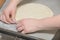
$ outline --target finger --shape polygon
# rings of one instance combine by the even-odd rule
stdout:
[[[17,25],[17,29],[22,26],[23,25]]]
[[[13,23],[10,17],[8,16],[10,15],[9,12],[5,11],[7,12],[4,12],[5,18],[5,19],[8,21],[6,22]],[[6,15],[6,13],[7,13],[7,14]]]
[[[17,28],[22,27],[21,23],[20,25],[18,24],[16,29],[19,29]]]
[[[3,23],[8,23],[6,20],[4,15],[1,16],[1,21],[5,22]]]
[[[20,33],[25,34],[31,33],[24,30]]]
[[[23,21],[18,21],[16,27],[17,25],[17,29],[18,28],[22,26],[24,26],[22,22]]]
[[[17,27],[17,29],[23,26],[22,24],[18,24]]]
[[[24,30],[20,33],[25,34],[26,34],[26,32]]]
[[[24,26],[23,28],[23,31],[20,33],[25,34],[30,33],[27,29],[26,30]]]
[[[25,29],[24,25],[23,27],[23,31],[20,33],[24,34],[28,33],[27,32]]]
[[[8,23],[5,18],[5,17],[4,15],[3,21],[6,23]]]
[[[20,27],[17,29],[20,33],[23,29],[24,31],[23,27],[24,26]]]

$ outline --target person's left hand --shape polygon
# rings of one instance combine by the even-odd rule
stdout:
[[[11,3],[10,3],[4,10],[1,16],[3,18],[0,18],[0,20],[6,23],[15,23],[15,16],[16,12],[15,14],[16,10],[16,6],[17,7],[15,4]]]
[[[41,30],[42,25],[38,22],[40,21],[37,19],[22,19],[24,20],[20,20],[17,24],[17,30],[19,31],[23,31],[20,33],[24,33],[22,34],[26,33],[37,32],[35,31]],[[40,24],[40,26],[38,25]]]

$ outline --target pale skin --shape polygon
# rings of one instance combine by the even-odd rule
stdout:
[[[35,19],[31,18],[23,19],[17,22],[17,30],[20,31],[22,30],[21,34],[22,33],[24,34],[27,33],[35,32],[41,30],[47,30],[60,29],[60,15],[56,15],[58,16],[48,17],[50,18],[39,19]],[[1,20],[7,23],[14,23],[15,21],[14,17],[15,19],[15,14],[16,8],[18,4],[20,1],[21,0],[11,0],[10,4],[8,6],[4,11],[1,17]],[[10,18],[9,15],[13,16]],[[3,20],[2,18],[3,16]],[[12,3],[13,3],[13,4],[12,5]],[[8,10],[7,11],[7,9],[8,9]],[[12,10],[11,11],[11,9],[12,9]]]
[[[18,31],[24,30],[22,32],[23,34],[28,33],[35,32],[41,30],[51,30],[60,29],[60,15],[52,17],[49,18],[41,19],[33,19],[29,18],[20,20],[17,24],[17,27]]]
[[[3,12],[1,16],[3,18],[0,18],[0,20],[1,20],[6,23],[15,23],[15,14],[17,6],[17,4],[21,1],[17,0],[11,0],[9,4],[10,5],[6,5],[8,6],[3,10]],[[10,18],[10,16],[11,16],[11,17]]]

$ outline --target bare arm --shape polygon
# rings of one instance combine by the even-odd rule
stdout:
[[[42,22],[43,28],[41,28],[47,30],[51,29],[49,30],[54,29],[60,29],[60,15],[56,16],[53,16],[53,17],[40,20],[39,20],[41,25]],[[39,24],[39,26],[40,26],[40,25]]]
[[[47,18],[41,19],[37,19],[29,18],[20,20],[17,24],[17,30],[19,31],[24,30],[20,33],[28,33],[35,32],[41,30],[53,30],[60,29],[60,15],[56,15],[58,16],[55,16]]]

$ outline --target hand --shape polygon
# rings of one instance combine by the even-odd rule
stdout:
[[[16,5],[15,6],[12,2],[12,4],[9,4],[6,9],[4,9],[2,16],[1,14],[2,18],[1,20],[2,20],[6,23],[15,23],[15,17]],[[3,20],[4,19],[6,20]]]
[[[24,19],[20,21],[17,24],[17,29],[18,31],[22,31],[21,33],[25,34],[24,33],[31,33],[31,32],[35,32],[41,29],[39,26],[39,20],[38,19]],[[41,26],[42,27],[42,25]],[[22,30],[23,30],[23,31]]]

